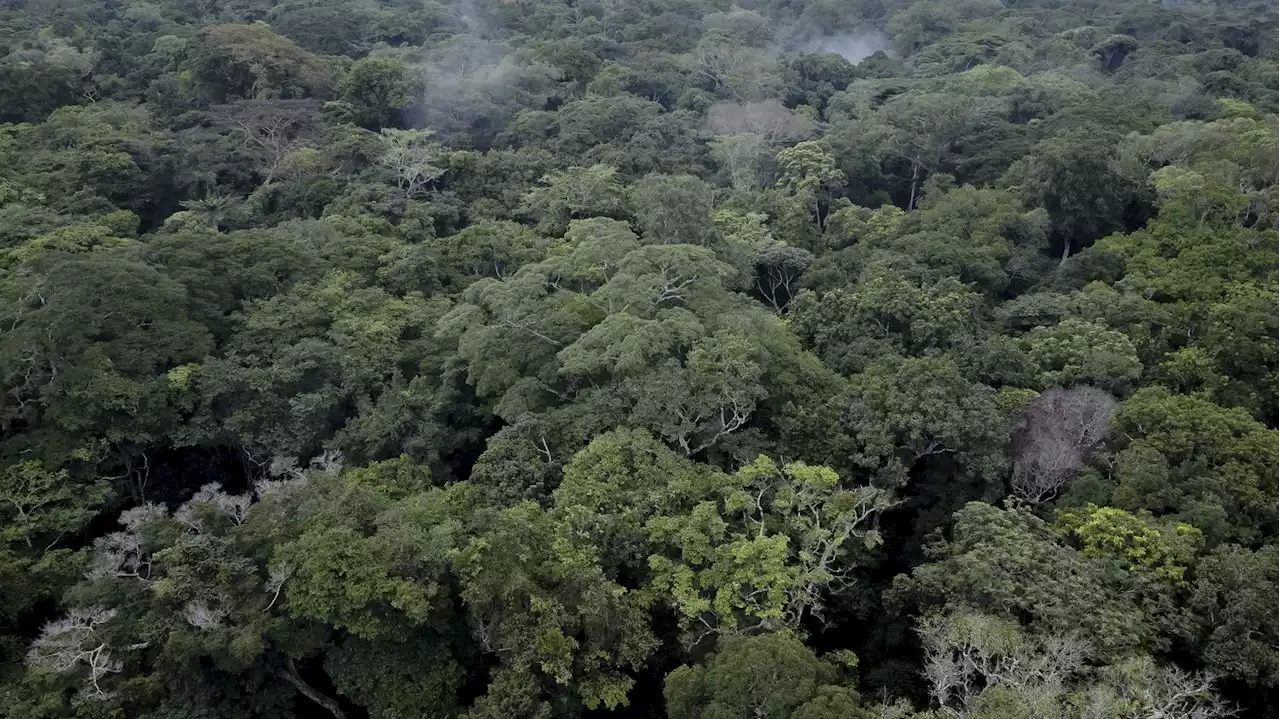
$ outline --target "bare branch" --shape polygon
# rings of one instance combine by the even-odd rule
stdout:
[[[756,135],[764,138],[766,143],[802,137],[812,129],[812,122],[800,115],[795,114],[775,98],[759,102],[733,103],[728,102],[715,104],[708,111],[706,126],[714,135]]]
[[[1012,432],[1014,465],[1011,483],[1014,493],[1032,502],[1044,502],[1054,497],[1077,473],[1092,449],[1105,439],[1115,404],[1114,399],[1104,391],[1089,387],[1081,387],[1069,390],[1049,390],[1034,400],[1024,413]]]
[[[41,634],[33,643],[26,657],[27,665],[35,670],[63,674],[69,674],[83,668],[87,669],[86,684],[77,697],[77,701],[103,701],[113,696],[101,686],[101,681],[110,674],[120,673],[124,662],[112,656],[112,647],[99,635],[100,628],[116,616],[116,610],[101,606],[71,609],[66,617],[47,623],[43,628]],[[129,648],[144,648],[146,644],[139,644]]]

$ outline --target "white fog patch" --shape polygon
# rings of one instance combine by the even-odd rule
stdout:
[[[815,54],[839,54],[851,63],[857,63],[878,51],[889,52],[891,47],[889,39],[879,32],[864,32],[862,33],[851,33],[810,39],[801,46],[801,52]]]

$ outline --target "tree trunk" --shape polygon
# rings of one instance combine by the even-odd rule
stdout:
[[[912,177],[909,200],[907,211],[914,209],[919,171],[919,164],[915,162],[912,163],[913,170]]]
[[[323,707],[331,713],[335,719],[346,719],[345,714],[336,700],[325,695],[309,684],[300,676],[292,659],[287,659],[285,668],[280,673],[285,679],[295,686],[298,691],[309,699]]]

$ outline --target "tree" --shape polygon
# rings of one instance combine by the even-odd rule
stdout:
[[[211,195],[200,199],[182,201],[181,206],[185,209],[180,213],[175,213],[166,220],[166,225],[172,230],[187,229],[187,225],[180,225],[176,218],[180,216],[184,222],[192,220],[200,225],[189,228],[196,231],[203,230],[215,232],[241,214],[243,204],[240,199],[232,195]]]
[[[1029,501],[1037,503],[1050,500],[1071,480],[1095,447],[1106,439],[1115,402],[1109,394],[1091,387],[1079,387],[1069,390],[1050,390],[1038,396],[1024,412],[1013,430],[1013,470],[1011,484],[1015,494]]]
[[[767,141],[759,135],[747,133],[741,134],[723,135],[712,138],[710,148],[711,156],[718,162],[723,172],[728,176],[729,183],[735,190],[756,189],[761,183],[761,168],[769,154]]]
[[[102,687],[103,681],[107,676],[120,673],[123,668],[123,661],[113,655],[113,647],[102,638],[103,626],[117,615],[115,611],[104,607],[73,609],[65,618],[47,623],[42,629],[40,637],[34,642],[27,658],[28,665],[38,671],[62,674],[84,671],[86,684],[81,691],[81,701],[102,701],[114,696]],[[135,650],[146,646],[142,644],[129,647]]]
[[[951,715],[963,716],[982,703],[984,691],[1009,691],[1029,694],[1063,692],[1065,684],[1084,669],[1089,650],[1084,638],[1068,635],[1029,638],[1015,622],[977,614],[940,615],[928,613],[918,621],[917,630],[926,653],[924,674],[932,702]],[[1028,702],[1034,704],[1045,700],[1037,697]]]
[[[343,55],[358,56],[365,51],[370,43],[387,40],[392,28],[386,26],[388,18],[365,7],[350,3],[321,6],[305,2],[287,2],[273,7],[267,18],[274,30],[298,43],[312,52],[324,55]],[[411,35],[420,19],[407,12],[395,20],[400,33]]]
[[[690,456],[700,454],[746,426],[766,391],[761,382],[763,369],[753,356],[755,347],[746,337],[728,332],[722,332],[695,342],[683,364],[672,361],[659,365],[655,373],[626,382],[625,389],[634,403],[630,419],[640,426],[650,427]],[[678,290],[664,288],[664,294]]]
[[[1117,141],[1104,130],[1074,129],[1040,142],[1027,157],[1014,163],[1006,173],[1004,181],[1018,188],[1029,206],[1042,207],[1049,213],[1062,264],[1074,252],[1090,245],[1094,240],[1124,228],[1132,212],[1131,207],[1141,196],[1141,181],[1114,159],[1115,153],[1108,148]]]
[[[1040,636],[1064,636],[1076,633],[1088,639],[1092,649],[1088,656],[1117,658],[1136,650],[1150,650],[1160,647],[1159,633],[1169,607],[1158,602],[1166,588],[1147,584],[1141,575],[1113,571],[1113,558],[1087,558],[1073,548],[1061,545],[1049,525],[1023,508],[1002,509],[973,501],[954,514],[953,539],[932,548],[933,560],[896,579],[888,601],[914,604],[926,612],[932,609],[968,609],[1016,621]]]
[[[121,515],[122,530],[100,538],[95,544],[90,574],[81,587],[81,598],[62,620],[50,623],[33,646],[29,660],[37,670],[62,675],[76,683],[80,699],[110,708],[137,702],[156,704],[156,699],[137,693],[135,679],[145,677],[170,687],[175,701],[182,702],[185,693],[182,680],[193,654],[217,659],[208,688],[215,690],[211,701],[235,707],[240,690],[218,691],[217,673],[237,673],[257,664],[260,669],[269,667],[273,650],[261,644],[270,622],[262,622],[262,612],[271,596],[262,592],[244,558],[229,547],[221,535],[238,524],[225,510],[249,505],[212,488],[179,512],[187,522],[176,521],[165,508],[147,503]],[[260,691],[259,700],[269,707],[278,700],[255,679],[250,691]],[[157,651],[167,654],[169,662],[152,663]],[[55,707],[66,701],[59,695]]]
[[[1040,255],[1047,243],[1048,219],[1041,210],[1028,210],[1012,193],[967,186],[929,193],[920,199],[916,212],[901,214],[896,208],[871,211],[856,207],[839,211],[828,228],[842,234],[842,244],[857,241],[848,251],[849,258],[867,266],[875,262],[901,262],[898,257],[907,258],[921,266],[920,272],[933,281],[956,278],[979,289],[989,296],[1007,295],[1031,285],[1046,269]],[[837,229],[837,216],[844,226]]]
[[[241,148],[255,160],[264,185],[270,185],[282,170],[289,155],[304,145],[320,108],[317,102],[305,100],[264,101],[246,100],[233,104],[235,121],[243,137]]]
[[[1205,673],[1187,673],[1175,667],[1159,665],[1148,656],[1126,658],[1090,674],[1086,661],[1089,646],[1084,639],[1068,633],[1041,637],[1026,634],[1015,623],[980,614],[966,612],[949,615],[932,614],[921,618],[917,629],[926,650],[925,675],[933,702],[947,716],[999,717],[1032,714],[1045,717],[1079,716],[1080,707],[1100,715],[1134,712],[1187,719],[1231,716],[1235,710],[1213,690],[1215,676]]]
[[[250,25],[230,24],[209,26],[202,32],[197,46],[189,60],[191,75],[201,93],[216,102],[234,99],[259,100],[275,99],[326,98],[330,94],[331,80],[328,69],[318,57],[300,48],[292,41],[273,32],[263,22]]]
[[[760,13],[749,10],[735,8],[727,12],[713,12],[704,17],[708,28],[724,32],[729,37],[751,47],[766,47],[773,41],[773,32],[768,18]]]
[[[1115,688],[1106,694],[1119,706],[1138,706],[1143,711],[1179,719],[1212,719],[1233,716],[1236,710],[1215,691],[1215,675],[1203,672],[1191,673],[1172,667],[1163,667],[1149,659],[1135,659],[1107,668],[1103,673],[1106,682]]]
[[[848,435],[854,453],[847,459],[855,466],[871,472],[880,486],[901,487],[927,467],[940,465],[948,468],[943,495],[951,506],[970,499],[988,498],[992,482],[1007,472],[1006,438],[1007,418],[997,405],[997,395],[991,387],[966,379],[952,360],[945,356],[882,360],[872,364],[852,381],[847,399],[842,398],[841,430]],[[971,485],[961,491],[961,480]]]
[[[119,209],[128,209],[143,217],[152,217],[171,208],[173,173],[160,158],[177,149],[156,130],[155,119],[144,105],[105,101],[85,106],[73,106],[56,109],[40,126],[15,126],[9,136],[27,148],[21,153],[8,152],[9,162],[22,164],[23,172],[8,181],[12,190],[26,196],[26,205],[47,205],[69,214],[97,217]]]
[[[1139,48],[1139,41],[1130,35],[1114,34],[1097,43],[1090,51],[1100,62],[1103,70],[1107,72],[1113,72],[1118,69],[1129,55]]]
[[[1194,563],[1196,555],[1203,546],[1203,534],[1193,526],[1183,523],[1157,522],[1147,513],[1133,514],[1117,508],[1089,505],[1083,508],[1060,509],[1056,514],[1055,528],[1078,542],[1085,556],[1115,558],[1125,561],[1130,571],[1150,571],[1161,579],[1181,583],[1189,565]]]
[[[391,58],[370,56],[356,61],[349,69],[337,88],[339,99],[351,105],[354,110],[356,123],[375,130],[393,124],[396,114],[414,103],[415,88],[409,77],[409,68],[401,61]]]
[[[617,179],[617,169],[604,165],[594,165],[590,167],[571,167],[564,171],[551,173],[543,177],[540,185],[526,194],[521,209],[537,219],[540,227],[550,234],[558,234],[564,231],[570,220],[597,217],[612,217],[621,209],[623,202],[623,190]]]
[[[713,193],[711,187],[701,180],[690,175],[666,176],[651,174],[642,179],[631,188],[628,199],[632,214],[636,219],[647,243],[710,245],[714,231],[712,220]]]
[[[852,667],[819,658],[795,635],[785,630],[751,637],[727,637],[704,665],[681,666],[666,676],[664,690],[668,715],[674,719],[692,719],[699,717],[726,719],[758,717],[784,719],[791,717],[811,718],[844,716],[858,719],[871,715],[860,708],[858,693],[839,683],[840,675]],[[850,663],[857,661],[848,654],[835,658]]]
[[[1069,387],[1077,384],[1086,383],[1099,386],[1119,394],[1125,393],[1137,379],[1142,371],[1142,366],[1132,342],[1124,335],[1100,323],[1068,318],[1050,327],[1036,327],[1022,340],[1029,358],[1039,372],[1035,382],[1041,387]]]
[[[833,155],[816,141],[806,141],[780,151],[776,157],[781,175],[778,186],[798,203],[811,211],[811,218],[821,231],[825,221],[823,202],[827,194],[845,181],[844,173],[837,167]]]
[[[704,82],[712,92],[737,102],[762,100],[770,95],[773,88],[781,85],[781,79],[771,70],[767,54],[755,48],[743,45],[724,30],[712,27],[706,31],[690,55],[690,61],[694,72],[702,77]]]
[[[551,518],[529,502],[490,517],[489,526],[461,548],[455,561],[462,586],[461,599],[468,605],[469,625],[482,650],[502,660],[487,696],[477,703],[479,716],[497,716],[525,691],[510,692],[508,681],[534,685],[533,697],[571,693],[587,708],[614,708],[627,704],[627,694],[635,682],[630,673],[640,669],[656,645],[644,616],[643,598],[605,579],[596,560],[594,548],[578,544],[560,534]]]
[[[852,375],[881,357],[928,355],[963,346],[982,331],[982,297],[954,279],[943,280],[936,283],[917,283],[881,268],[876,268],[852,287],[822,294],[801,292],[791,308],[792,323],[798,333],[831,368]]]
[[[548,242],[528,228],[510,221],[483,221],[474,224],[455,234],[431,243],[439,248],[441,259],[450,264],[453,271],[461,279],[488,277],[505,279],[515,274],[520,267],[543,259]]]
[[[844,56],[831,52],[824,54],[802,54],[790,61],[785,77],[788,85],[788,101],[794,104],[806,104],[823,110],[831,96],[846,89],[859,75],[857,68]]]
[[[550,147],[560,154],[582,158],[581,166],[603,164],[619,168],[630,166],[641,172],[654,168],[649,159],[634,157],[636,152],[646,146],[655,151],[657,146],[652,145],[654,127],[658,120],[662,105],[627,94],[618,96],[608,97],[589,96],[566,104],[554,114],[555,135]]]
[[[405,387],[421,373],[429,373],[433,363],[420,338],[448,308],[448,303],[410,291],[403,299],[366,284],[352,273],[334,273],[319,282],[308,283],[268,300],[248,303],[240,330],[229,339],[225,356],[211,358],[191,371],[183,387],[193,405],[194,424],[214,438],[229,435],[241,446],[261,447],[284,456],[308,456],[337,435],[348,442],[354,456],[392,457],[410,449],[411,437],[429,421],[391,398],[413,405],[423,401]],[[350,401],[360,411],[334,420],[336,408]],[[376,423],[379,436],[363,440],[366,422]]]
[[[1270,687],[1276,683],[1276,597],[1272,589],[1276,583],[1276,547],[1272,545],[1254,552],[1237,546],[1220,547],[1197,563],[1189,580],[1192,591],[1185,608],[1190,639],[1196,645],[1210,670],[1251,685]]]
[[[99,92],[94,71],[100,60],[101,52],[82,37],[62,37],[52,26],[46,26],[20,46],[12,46],[11,52],[7,53],[4,69],[0,74],[0,95],[5,109],[0,116],[6,122],[37,122],[57,107],[99,100]]]
[[[7,332],[0,339],[0,373],[7,388],[0,417],[4,427],[38,426],[59,439],[43,447],[59,455],[48,459],[49,466],[60,466],[74,447],[99,461],[102,448],[127,450],[127,444],[154,442],[176,426],[175,413],[162,372],[202,357],[211,343],[207,331],[185,315],[187,296],[181,285],[121,252],[104,251],[77,253],[51,253],[4,284]]]
[[[0,643],[8,663],[20,661],[30,640],[29,630],[47,616],[46,610],[83,572],[83,564],[69,546],[81,535],[113,493],[109,482],[103,480],[83,481],[66,469],[51,472],[38,461],[14,462],[0,471],[0,570]],[[111,668],[110,650],[86,646],[95,621],[88,613],[72,619],[32,660],[44,667],[77,670],[82,663],[101,678]],[[5,665],[7,672],[16,669]]]
[[[813,254],[798,248],[782,246],[767,249],[760,253],[757,263],[755,289],[775,311],[781,314],[790,303],[798,289],[800,277],[813,261]]]
[[[711,467],[689,460],[644,429],[619,429],[600,434],[565,463],[563,477],[554,494],[554,512],[568,528],[588,538],[601,554],[602,565],[611,578],[644,577],[647,570],[647,556],[652,552],[646,525],[652,517],[672,515],[710,491],[718,476]]]
[[[659,550],[648,559],[655,589],[670,599],[694,645],[708,637],[795,628],[808,616],[821,619],[827,593],[851,583],[858,559],[881,543],[875,518],[893,504],[887,491],[869,486],[844,487],[832,469],[795,463],[780,467],[763,455],[731,476],[722,476],[712,495],[699,498],[683,513],[655,518],[646,523],[650,541]],[[714,498],[723,503],[723,515],[719,510]]]
[[[0,517],[5,517],[5,525],[0,537],[7,543],[20,543],[30,550],[48,551],[56,546],[69,534],[80,531],[93,518],[95,508],[113,495],[109,483],[100,480],[83,484],[74,481],[66,469],[50,472],[38,462],[26,461],[6,467],[0,478],[2,495]]]
[[[391,128],[383,128],[380,133],[385,148],[378,161],[389,173],[393,181],[409,199],[419,198],[428,192],[436,181],[447,172],[447,168],[442,166],[442,148],[430,140],[432,133],[428,130],[399,130]]]
[[[907,161],[911,169],[910,184],[906,207],[909,211],[915,207],[919,186],[926,178],[926,174],[946,171],[956,144],[994,120],[997,112],[996,104],[988,98],[937,93],[920,94],[908,93],[888,102],[879,115],[886,124],[888,132],[885,142],[886,149]]]
[[[1166,359],[1167,354],[1187,346],[1199,347],[1211,357],[1228,383],[1220,395],[1225,404],[1244,407],[1260,417],[1270,416],[1275,398],[1261,387],[1274,381],[1275,374],[1273,318],[1261,308],[1274,300],[1274,289],[1263,282],[1276,258],[1256,229],[1158,219],[1145,228],[1126,235],[1113,235],[1100,241],[1096,259],[1117,258],[1124,262],[1124,277],[1107,279],[1132,296],[1152,298],[1143,302],[1153,312],[1167,312],[1167,316],[1156,328],[1125,327],[1136,340],[1147,334],[1154,365]],[[1170,332],[1163,327],[1174,326],[1185,328],[1181,333]]]
[[[1114,484],[1112,505],[1131,510],[1147,509],[1158,516],[1170,514],[1202,529],[1211,545],[1229,538],[1248,543],[1256,542],[1269,533],[1256,529],[1275,525],[1275,485],[1270,473],[1276,462],[1275,432],[1255,422],[1244,411],[1222,408],[1202,398],[1175,394],[1157,386],[1141,389],[1119,406],[1113,418],[1113,437],[1122,438],[1112,475]]]

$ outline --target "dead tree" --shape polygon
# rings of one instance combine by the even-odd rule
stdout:
[[[803,116],[795,114],[776,99],[742,103],[724,102],[715,104],[708,111],[706,126],[711,133],[717,136],[747,134],[759,135],[769,142],[792,139],[804,136],[812,129],[812,122]]]
[[[320,104],[312,100],[247,100],[217,109],[238,130],[242,137],[241,149],[246,155],[253,157],[263,178],[262,185],[270,185],[279,175],[286,156],[306,143],[320,110]]]
[[[763,252],[757,262],[757,269],[755,285],[758,292],[772,307],[776,313],[782,314],[793,298],[800,278],[812,263],[815,257],[807,251],[799,248],[783,246],[769,249]]]
[[[1105,439],[1115,402],[1107,392],[1091,387],[1079,387],[1068,390],[1049,390],[1037,397],[1025,411],[1012,432],[1013,458],[1012,490],[1015,494],[1032,502],[1039,503],[1053,498],[1077,473],[1092,450]]]

